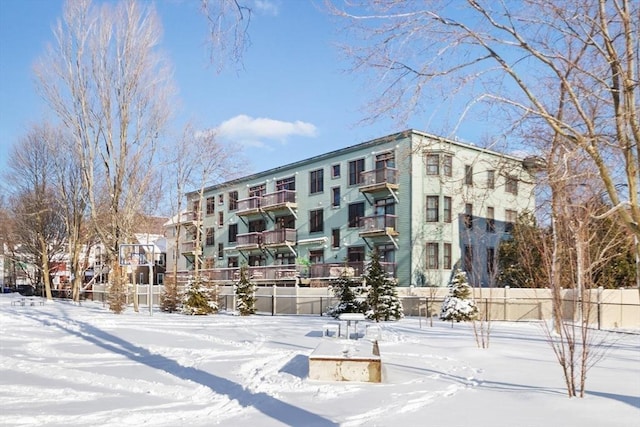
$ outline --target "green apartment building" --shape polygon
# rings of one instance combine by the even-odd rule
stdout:
[[[398,286],[445,286],[454,268],[466,269],[471,282],[489,286],[495,275],[497,248],[520,212],[534,209],[533,178],[521,159],[471,145],[438,137],[414,130],[407,130],[206,188],[201,198],[197,191],[186,194],[189,208],[180,215],[181,230],[179,247],[173,244],[176,220],[168,222],[167,272],[172,270],[171,263],[176,262],[181,276],[193,275],[197,259],[199,272],[219,284],[230,284],[237,279],[240,265],[247,263],[254,282],[260,285],[278,285],[325,286],[342,273],[359,277],[364,273],[372,251],[377,250],[387,274],[397,280]]]

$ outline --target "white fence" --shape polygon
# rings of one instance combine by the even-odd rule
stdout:
[[[599,289],[586,291],[582,299],[574,289],[561,290],[563,302],[562,309],[563,316],[568,319],[575,317],[579,306],[578,301],[583,300],[582,309],[594,327],[603,329],[640,330],[640,294],[637,289]],[[551,318],[553,305],[551,291],[547,289],[513,288],[476,288],[473,293],[483,318],[500,321],[520,321],[547,320]],[[327,309],[338,302],[328,288],[286,287],[277,287],[259,287],[256,293],[256,306],[259,314],[281,315],[301,314],[308,315],[323,315]],[[415,288],[398,287],[398,293],[406,316],[438,316],[442,302],[448,293],[448,288]],[[219,306],[221,310],[233,311],[235,306],[235,298],[232,286],[218,286]],[[95,285],[93,291],[85,293],[85,297],[98,301],[108,302],[105,286]],[[138,304],[148,306],[148,285],[137,285]],[[152,286],[152,302],[155,307],[159,307],[163,286]],[[132,304],[134,292],[131,285],[127,303]]]

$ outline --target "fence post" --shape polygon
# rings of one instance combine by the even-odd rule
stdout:
[[[274,316],[276,312],[276,302],[277,288],[275,284],[272,287],[272,312],[272,316]]]
[[[602,296],[602,292],[604,288],[602,286],[598,287],[597,300],[597,329],[600,330],[601,328],[601,308]]]
[[[503,311],[504,317],[504,321],[506,321],[510,318],[508,314],[508,310],[509,306],[508,301],[508,295],[510,287],[508,285],[504,287],[504,307]]]

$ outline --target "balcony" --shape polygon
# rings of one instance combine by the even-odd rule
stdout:
[[[384,190],[398,190],[398,169],[386,167],[384,168],[361,172],[362,180],[359,189],[362,192],[378,192]]]
[[[188,211],[183,213],[179,216],[179,220],[182,225],[190,229],[197,226],[201,223],[202,217],[201,212],[197,211]]]
[[[200,253],[200,249],[195,240],[191,241],[189,241],[181,243],[181,250],[183,254],[188,255],[193,255],[198,254]]]
[[[360,218],[358,224],[362,229],[359,233],[360,237],[375,237],[390,236],[394,237],[399,235],[396,229],[397,219],[396,215],[387,215],[380,215]]]
[[[272,247],[293,245],[296,243],[297,235],[297,231],[294,229],[284,228],[286,229],[279,229],[270,231],[266,231],[262,232],[262,243],[266,246]]]
[[[236,248],[239,250],[245,250],[258,249],[262,243],[262,232],[251,232],[250,233],[240,234],[237,235]]]
[[[293,209],[297,208],[296,197],[296,191],[290,190],[281,190],[274,193],[267,194],[263,196],[261,204],[261,208],[265,211],[272,211],[284,209]]]
[[[242,216],[243,215],[250,215],[254,214],[259,213],[262,203],[262,196],[255,196],[244,199],[237,200],[237,208],[236,215]]]

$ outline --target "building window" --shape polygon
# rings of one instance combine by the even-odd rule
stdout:
[[[217,254],[218,259],[223,259],[224,255],[223,243],[218,243],[218,247]]]
[[[427,196],[426,203],[426,222],[439,222],[439,196]]]
[[[451,243],[443,243],[443,267],[444,269],[448,269],[450,270],[452,266],[452,247]]]
[[[229,243],[233,243],[237,241],[238,228],[238,224],[230,224],[228,230],[228,241]]]
[[[395,168],[395,153],[392,151],[381,153],[376,155],[375,162],[375,169],[377,170],[389,168]]]
[[[312,171],[310,173],[310,194],[320,193],[323,192],[323,168],[318,170]]]
[[[284,178],[276,181],[276,191],[287,190],[295,191],[295,185],[295,176]]]
[[[238,257],[233,256],[228,258],[227,266],[231,268],[237,268],[239,265],[238,261]]]
[[[464,221],[466,228],[472,228],[473,224],[473,205],[470,203],[465,203],[465,208]]]
[[[507,210],[509,209],[505,210],[505,231],[506,233],[510,233],[512,232],[517,219],[517,212],[514,210]]]
[[[332,248],[339,248],[340,246],[340,230],[339,228],[335,228],[333,229],[332,230]]]
[[[350,161],[348,164],[349,169],[349,173],[348,184],[353,185],[361,184],[364,178],[362,172],[364,172],[364,159],[357,159],[359,160]]]
[[[224,215],[223,211],[219,211],[218,216],[218,228],[222,228],[224,224]]]
[[[464,267],[466,272],[470,274],[472,273],[473,269],[473,246],[469,245],[465,245],[464,248]]]
[[[323,264],[324,262],[324,251],[322,250],[310,250],[309,253],[309,262],[312,264]]]
[[[212,197],[208,197],[206,200],[206,214],[209,215],[213,214],[215,210],[215,198],[213,195]]]
[[[492,207],[487,207],[487,212],[486,217],[487,215],[486,222],[486,231],[490,233],[495,233],[495,225],[494,208]]]
[[[495,171],[493,170],[488,170],[487,173],[487,188],[490,189],[494,189],[495,187]]]
[[[218,203],[219,205],[223,205],[224,203],[224,196],[223,194],[219,194],[218,197]]]
[[[260,220],[255,220],[249,221],[248,226],[248,231],[251,233],[255,233],[264,231],[266,228],[266,223],[264,219],[258,219]]]
[[[505,190],[506,192],[511,194],[516,195],[518,194],[518,181],[516,177],[511,176],[507,175],[505,185]]]
[[[340,207],[341,197],[340,191],[340,187],[333,187],[332,190],[332,207]]]
[[[207,246],[211,246],[214,245],[214,228],[210,227],[212,228],[206,228],[206,244]]]
[[[200,212],[200,201],[199,199],[192,201],[192,210],[195,214],[199,214]],[[195,216],[199,217],[199,215],[197,215]]]
[[[274,222],[275,222],[276,229],[294,229],[296,228],[295,223],[295,216],[291,215],[282,215],[284,216],[277,217]]]
[[[426,157],[426,174],[429,175],[433,175],[437,176],[440,172],[439,171],[440,155],[438,154],[427,154]]]
[[[349,204],[348,209],[348,227],[353,228],[362,227],[361,220],[364,216],[364,208],[365,210],[364,202],[355,203]]]
[[[439,258],[439,244],[436,242],[430,242],[426,244],[426,269],[439,269],[439,264],[438,262]]]
[[[249,189],[249,197],[260,197],[264,195],[266,191],[266,184],[262,183],[251,187]]]
[[[266,264],[266,260],[264,255],[250,255],[248,260],[249,266],[265,266]]]
[[[341,174],[341,169],[340,164],[336,164],[331,166],[331,177],[334,178],[339,178]]]
[[[470,165],[465,165],[465,184],[471,186],[473,185],[473,167]]]
[[[275,256],[275,265],[295,265],[296,261],[295,257],[289,250],[288,252],[284,252],[276,253]]]
[[[353,246],[348,248],[347,253],[347,261],[350,262],[363,262],[365,259],[365,251],[363,246]]]
[[[206,257],[205,259],[204,257],[203,268],[206,269],[213,269],[215,265],[213,257]]]
[[[450,155],[445,155],[447,154],[443,155],[443,167],[444,175],[448,177],[452,177],[452,156]]]
[[[443,205],[444,221],[447,223],[451,223],[452,219],[452,201],[451,197],[445,196],[444,195],[443,201]]]
[[[318,210],[313,210],[309,212],[309,231],[313,233],[314,232],[322,232],[324,228],[323,227],[323,209],[316,209]]]
[[[228,193],[229,209],[229,211],[234,211],[238,209],[237,203],[238,199],[238,192],[236,191],[232,191]]]
[[[163,273],[158,273],[156,276],[156,284],[159,285],[164,285],[164,280],[165,274]]]

